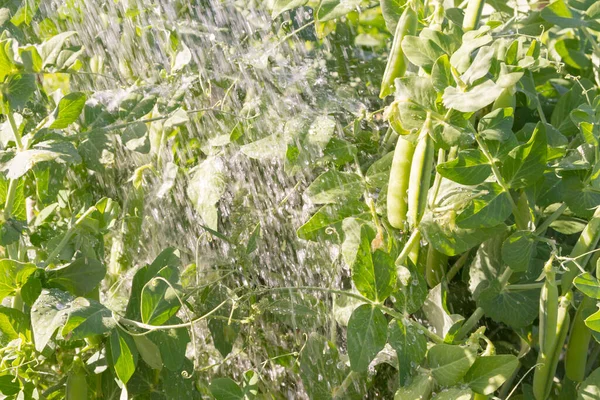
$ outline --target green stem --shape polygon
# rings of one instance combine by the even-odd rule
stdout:
[[[480,319],[484,316],[484,309],[479,306],[461,327],[455,336],[454,341],[460,341],[478,324]]]
[[[96,207],[92,206],[83,214],[78,218],[75,222],[67,231],[59,243],[46,259],[45,266],[48,266],[60,253],[67,244],[74,233],[81,223],[91,214],[96,211]]]
[[[463,254],[460,257],[453,265],[449,270],[446,276],[447,281],[450,282],[454,277],[462,268],[465,265],[470,253],[469,251],[468,251]]]
[[[20,289],[17,289],[12,299],[11,306],[14,309],[21,311],[23,310],[23,305],[24,305]]]
[[[11,179],[9,182],[7,195],[5,203],[4,212],[4,219],[7,220],[11,217],[14,203],[18,186],[18,179]]]
[[[395,262],[396,265],[399,266],[403,265],[411,252],[414,246],[420,242],[421,236],[419,229],[414,229],[411,235],[405,245],[403,249],[398,257]]]
[[[471,30],[477,29],[481,16],[483,8],[485,4],[485,0],[469,0],[465,13],[463,21],[463,31],[467,32]]]
[[[536,235],[540,235],[544,233],[547,228],[557,219],[562,215],[567,208],[567,206],[564,202],[560,207],[553,212],[550,216],[546,218],[542,224],[536,229],[535,233]]]

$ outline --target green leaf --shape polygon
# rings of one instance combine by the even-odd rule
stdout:
[[[0,82],[3,82],[6,77],[13,74],[18,71],[18,69],[14,62],[13,54],[12,49],[12,40],[4,40],[0,42]]]
[[[413,64],[422,68],[426,71],[431,72],[434,64],[441,56],[445,54],[444,50],[435,42],[423,36],[424,32],[426,34],[425,28],[420,37],[414,36],[405,36],[401,45],[406,58]]]
[[[92,336],[105,334],[110,331],[116,326],[116,322],[111,311],[99,302],[85,298],[79,297],[70,304],[71,309],[61,332],[62,336],[71,340],[81,339]]]
[[[365,179],[369,185],[375,188],[381,188],[388,184],[391,167],[394,153],[394,151],[391,151],[386,154],[373,163],[368,169],[365,175]]]
[[[539,290],[526,290],[512,291],[502,287],[498,281],[494,281],[486,288],[482,291],[477,300],[477,305],[483,308],[487,316],[498,322],[504,323],[513,328],[521,328],[527,326],[533,322],[538,315],[539,303]]]
[[[487,228],[497,226],[503,223],[512,214],[512,209],[508,193],[504,191],[501,186],[493,182],[488,182],[477,187],[478,194],[456,218],[456,223],[460,228],[469,229]]]
[[[106,274],[106,267],[100,261],[90,258],[82,257],[77,259],[68,265],[57,269],[47,270],[46,275],[47,283],[49,287],[59,288],[68,291],[77,296],[82,296],[87,294],[97,287],[104,278]]]
[[[380,250],[376,250],[373,254],[371,251],[371,244],[372,238],[370,234],[372,232],[367,226],[363,225],[361,229],[361,239],[356,256],[351,268],[353,282],[360,293],[371,300],[382,302],[391,294],[394,288],[396,281],[395,267],[394,260],[390,255]]]
[[[138,352],[134,342],[131,336],[120,329],[114,329],[109,339],[110,347],[110,356],[111,362],[117,376],[123,383],[127,383],[135,371],[138,360]]]
[[[163,364],[159,347],[151,340],[146,336],[133,336],[134,341],[138,352],[144,362],[154,370],[162,370]]]
[[[244,400],[244,393],[242,389],[238,386],[236,382],[229,378],[216,378],[211,381],[210,386],[210,393],[214,396],[216,400]]]
[[[214,315],[222,318],[209,318],[208,325],[214,345],[224,358],[232,351],[234,343],[237,338],[240,328],[237,322],[229,322],[228,318],[240,319],[241,315],[239,309],[232,309],[231,300],[233,294],[229,293],[226,287],[220,285],[216,285],[212,288],[207,288],[203,296],[205,306],[204,311],[205,313],[213,311]]]
[[[349,200],[358,200],[363,194],[365,190],[362,179],[357,173],[340,172],[336,170],[329,170],[316,178],[306,190],[305,193],[312,202],[316,204],[326,204],[343,202]]]
[[[15,378],[15,376],[9,374],[0,376],[0,391],[3,395],[7,396],[11,396],[16,394],[20,392],[20,385],[19,380]]]
[[[379,309],[367,304],[363,304],[354,310],[348,322],[347,341],[348,353],[352,370],[358,372],[366,372],[371,362],[375,357],[384,347],[387,339],[387,321],[384,315]]]
[[[507,238],[504,242],[502,248],[502,259],[514,272],[524,272],[528,270],[531,262],[536,254],[536,245],[537,243],[535,235],[529,231],[517,231]]]
[[[473,399],[473,392],[469,389],[448,388],[450,389],[445,389],[437,393],[431,400],[469,400]]]
[[[409,385],[399,388],[395,394],[394,399],[395,400],[428,399],[435,385],[433,378],[429,375],[422,374],[416,376]]]
[[[385,22],[387,28],[389,32],[393,34],[396,30],[396,27],[402,13],[406,0],[381,0],[380,3],[381,9]]]
[[[456,332],[464,318],[457,314],[450,314],[447,304],[448,289],[444,281],[430,290],[428,294],[422,309],[427,319],[431,324],[436,334],[442,337],[446,340],[450,340]]]
[[[433,65],[431,75],[432,84],[436,91],[442,92],[448,87],[454,86],[455,84],[454,78],[451,71],[451,67],[448,54],[444,54],[437,59]]]
[[[420,129],[425,121],[427,112],[432,111],[437,112],[437,95],[430,78],[422,76],[407,76],[405,77],[396,79],[395,83],[396,87],[396,99],[400,117],[403,128],[408,130],[415,129]]]
[[[226,186],[223,161],[217,157],[209,157],[196,167],[192,169],[188,183],[187,190],[188,197],[208,227],[214,230],[218,230],[218,217],[216,204],[225,192]]]
[[[491,167],[485,155],[479,149],[467,149],[459,152],[456,158],[450,161],[443,163],[437,165],[437,172],[443,177],[464,185],[475,185],[483,182],[491,175]]]
[[[187,328],[181,328],[177,329],[163,329],[157,330],[149,334],[149,338],[159,347],[162,361],[167,369],[174,372],[180,371],[186,359],[186,349],[187,345],[190,341],[190,336]],[[172,317],[166,324],[180,324],[184,322],[176,317]]]
[[[358,151],[355,145],[345,140],[336,137],[332,137],[327,145],[323,151],[324,156],[323,159],[331,162],[335,165],[339,167],[353,161]]]
[[[79,145],[77,149],[86,167],[91,170],[99,172],[103,172],[106,164],[107,165],[114,163],[114,155],[112,152],[112,147],[111,140],[108,136],[107,132],[103,130],[97,130],[88,132],[88,137]]]
[[[357,201],[355,202],[347,202],[340,204],[336,204],[326,205],[318,210],[307,222],[298,229],[297,234],[300,239],[315,241],[322,240],[328,240],[337,243],[343,242],[342,222],[346,217],[366,217],[368,214],[368,208],[364,202]]]
[[[156,277],[150,279],[149,284],[141,291],[141,305],[140,309],[142,322],[151,325],[160,325],[164,323],[177,313],[181,306],[178,296],[177,290],[174,286],[178,278],[178,274],[170,267],[164,267],[157,273]]]
[[[582,26],[583,22],[578,13],[574,10],[568,7],[567,3],[561,0],[554,1],[542,10],[541,15],[543,19],[551,23],[559,26],[563,28],[578,28]]]
[[[597,368],[581,383],[578,389],[578,396],[577,400],[600,400],[600,368]]]
[[[486,395],[490,395],[498,389],[502,384],[508,380],[519,366],[519,361],[517,357],[513,355],[491,355],[493,356],[478,357],[475,362],[464,377],[464,381],[475,392]]]
[[[4,345],[13,340],[18,339],[22,334],[26,339],[31,340],[30,316],[18,310],[6,307],[0,305],[0,330],[1,334],[0,338],[0,342]]]
[[[345,15],[357,9],[361,1],[362,0],[322,0],[320,4],[319,8],[317,12],[317,19],[321,22],[328,21]]]
[[[398,371],[400,378],[400,386],[405,385],[410,377],[416,370],[415,366],[420,364],[423,360],[427,351],[427,339],[420,330],[414,326],[408,321],[403,321],[395,319],[390,322],[388,330],[389,336],[388,341],[391,347],[396,351],[399,365]]]
[[[462,43],[459,49],[453,53],[450,59],[451,65],[458,70],[459,74],[465,72],[471,64],[470,56],[475,50],[492,42],[492,38],[489,34],[488,36],[486,27],[483,27],[476,31],[470,31],[464,34],[462,38]]]
[[[6,259],[0,260],[0,301],[6,297],[14,294],[16,290],[24,286],[28,279],[37,269],[36,265],[29,263],[22,263],[17,261]]]
[[[58,328],[64,325],[67,320],[70,309],[70,304],[74,299],[71,294],[55,289],[44,290],[32,306],[31,313],[31,322],[36,350],[40,352],[44,349],[54,333]]]
[[[53,161],[63,164],[79,164],[81,161],[81,157],[71,142],[61,141],[52,141],[39,142],[30,149],[18,152],[12,159],[3,165],[1,169],[7,172],[6,177],[10,179],[17,179],[23,176],[37,164],[42,162]]]
[[[600,299],[600,282],[595,277],[588,273],[583,273],[575,278],[573,282],[576,288],[587,296],[596,299]]]
[[[477,354],[473,348],[454,345],[442,344],[438,344],[430,348],[427,354],[427,360],[432,374],[438,385],[445,386],[451,386],[461,381],[467,372],[475,362]]]
[[[64,129],[77,120],[83,109],[86,101],[86,95],[81,92],[73,92],[62,97],[53,113],[49,115],[48,122],[44,125],[51,129]]]
[[[510,139],[512,132],[512,128],[514,121],[514,110],[511,108],[502,108],[493,111],[481,118],[478,125],[478,131],[483,139],[488,140],[504,141]]]
[[[411,314],[416,312],[423,306],[428,294],[428,287],[424,275],[412,262],[408,262],[408,266],[397,266],[397,272],[398,290],[393,294],[392,299],[395,299],[394,308],[404,313]]]
[[[306,4],[309,0],[276,0],[273,6],[272,13],[272,18],[274,18],[286,11],[294,9],[302,6]]]
[[[487,74],[491,67],[493,58],[495,51],[494,46],[482,46],[478,51],[473,61],[467,70],[462,74],[461,79],[466,85],[471,85],[478,80],[482,78]]]
[[[16,74],[8,77],[7,81],[2,88],[2,94],[12,109],[16,109],[24,107],[33,93],[35,92],[36,88],[35,76],[31,74],[24,75]]]
[[[547,144],[545,127],[541,123],[536,126],[532,136],[527,143],[519,146],[511,151],[501,167],[501,174],[511,188],[523,188],[531,185],[541,178],[546,167],[547,149]]]
[[[492,81],[488,79],[468,91],[463,92],[459,88],[451,87],[446,88],[442,97],[444,105],[447,108],[456,110],[462,112],[475,112],[493,103],[500,95],[504,89],[504,88],[496,84]]]
[[[564,63],[574,68],[581,70],[588,70],[592,64],[585,51],[580,48],[580,41],[577,39],[570,39],[566,38],[557,40],[554,44],[554,49]]]
[[[77,33],[73,31],[68,31],[53,36],[49,39],[43,42],[39,48],[41,56],[43,60],[43,67],[45,68],[49,66],[55,65],[56,62],[63,47],[68,40]]]
[[[123,132],[121,136],[121,140],[122,142],[128,150],[137,152],[143,154],[148,154],[151,148],[150,141],[148,135],[148,131],[146,123],[140,122],[136,122],[127,127]]]

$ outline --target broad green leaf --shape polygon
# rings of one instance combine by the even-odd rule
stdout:
[[[40,352],[44,349],[54,333],[58,328],[63,326],[67,320],[70,309],[70,304],[74,299],[71,294],[55,289],[44,290],[32,306],[31,313],[31,322],[36,350]]]
[[[357,147],[353,144],[343,139],[340,139],[336,137],[332,137],[327,145],[323,150],[324,158],[323,156],[324,161],[331,162],[335,165],[339,167],[353,161],[358,152]]]
[[[492,356],[478,357],[475,362],[464,377],[464,380],[474,392],[486,395],[490,395],[498,389],[502,384],[508,380],[519,366],[519,361],[515,355],[493,355]]]
[[[280,298],[270,303],[265,307],[265,311],[271,315],[280,322],[294,329],[307,330],[312,330],[325,324],[325,319],[321,313],[324,313],[326,309],[323,303],[316,298],[306,294],[301,297],[292,295],[288,298]]]
[[[163,364],[159,347],[151,340],[146,336],[133,336],[134,341],[138,352],[144,362],[154,370],[162,370]]]
[[[428,294],[428,287],[424,275],[412,262],[408,262],[408,266],[397,266],[397,273],[398,289],[391,298],[394,302],[394,308],[404,313],[411,314],[416,312],[423,306]]]
[[[0,262],[0,299],[3,299],[8,296],[12,296],[16,290],[24,286],[28,279],[37,269],[36,265],[29,263],[23,263],[8,259],[2,259]]]
[[[363,304],[353,311],[348,323],[347,340],[348,354],[352,370],[358,372],[366,372],[371,362],[375,357],[384,347],[387,339],[387,321],[384,315],[379,309],[367,304]]]
[[[342,225],[344,240],[341,247],[342,255],[347,266],[350,267],[354,264],[361,242],[361,230],[363,226],[369,231],[368,236],[373,239],[375,238],[376,234],[374,227],[366,221],[354,217],[350,217],[343,220]]]
[[[427,360],[432,374],[438,385],[445,386],[451,386],[461,381],[467,372],[475,362],[477,354],[473,348],[446,344],[438,344],[430,348],[427,354]]]
[[[576,288],[587,296],[596,299],[600,299],[600,282],[595,277],[588,273],[583,273],[575,278],[573,282]]]
[[[422,374],[415,377],[409,385],[399,388],[395,394],[394,400],[405,400],[424,399],[428,399],[435,385],[434,379],[429,375]]]
[[[437,165],[437,172],[443,177],[464,185],[475,185],[483,182],[491,175],[491,167],[487,159],[483,153],[477,149],[468,149],[460,151],[455,159]]]
[[[368,208],[364,202],[346,202],[340,205],[336,204],[326,205],[318,210],[307,222],[298,229],[297,234],[300,239],[315,241],[320,240],[328,240],[338,244],[343,241],[342,223],[345,218],[350,217],[366,217],[368,214]]]
[[[306,4],[309,0],[275,0],[272,11],[272,18],[274,18],[286,11],[294,9],[302,6]]]
[[[371,251],[371,243],[372,239],[369,227],[363,225],[361,229],[361,241],[354,262],[351,267],[353,282],[360,293],[371,300],[382,302],[391,294],[395,286],[396,279],[394,259],[388,254],[381,250]]]
[[[488,27],[483,26],[478,31],[470,31],[464,34],[462,39],[462,43],[459,49],[453,53],[450,59],[451,65],[458,70],[459,73],[463,73],[467,70],[471,63],[470,56],[475,50],[492,42],[492,37],[487,34]]]
[[[444,54],[437,59],[433,65],[431,75],[432,83],[434,88],[439,92],[443,92],[446,87],[450,87],[455,85],[455,81],[451,71],[451,67],[448,54]]]
[[[41,56],[43,60],[43,66],[44,68],[55,65],[61,51],[66,42],[77,33],[72,31],[67,31],[53,36],[49,39],[43,42],[39,48]]]
[[[4,40],[0,42],[0,82],[3,82],[6,77],[18,71],[16,64],[14,62],[14,58],[12,48],[12,40]]]
[[[62,97],[53,113],[49,117],[48,122],[44,125],[51,129],[64,129],[77,120],[83,109],[86,101],[86,95],[81,92],[73,92]]]
[[[160,325],[164,323],[177,313],[181,306],[178,291],[174,284],[177,283],[178,274],[170,267],[164,267],[157,273],[156,277],[151,278],[149,283],[141,292],[141,304],[140,309],[142,322],[151,325]]]
[[[112,152],[112,147],[111,140],[108,136],[107,132],[103,130],[96,130],[88,133],[87,138],[79,145],[77,149],[86,167],[91,170],[99,172],[103,172],[106,165],[113,164],[115,156]]]
[[[487,74],[490,69],[492,65],[492,61],[495,51],[495,49],[491,46],[482,46],[478,51],[473,61],[467,70],[462,74],[461,79],[466,85],[471,85],[478,80],[482,78]]]
[[[395,97],[401,121],[403,128],[408,130],[421,128],[425,120],[428,111],[433,111],[437,112],[437,95],[430,78],[421,76],[407,76],[405,77],[396,79],[395,83],[396,87],[396,92]]]
[[[594,209],[600,205],[600,189],[585,184],[576,176],[566,175],[560,180],[559,187],[564,197],[565,202],[574,215],[584,218],[589,218],[593,215]]]
[[[37,164],[42,162],[53,161],[63,164],[80,164],[81,158],[74,146],[70,142],[62,141],[51,141],[53,140],[39,143],[35,145],[30,149],[23,151],[17,152],[15,156],[1,167],[2,171],[6,171],[6,177],[10,179],[17,179],[23,176]]]
[[[29,99],[36,89],[36,85],[35,76],[31,74],[17,74],[13,75],[10,75],[1,89],[1,93],[12,109],[22,108],[26,105]]]
[[[492,103],[497,99],[504,89],[504,88],[500,86],[488,79],[474,87],[471,90],[464,92],[458,88],[448,87],[444,90],[443,99],[444,106],[447,108],[456,110],[462,112],[475,112],[487,106]]]
[[[163,369],[161,373],[163,385],[164,395],[166,399],[173,399],[177,398],[186,399],[195,399],[200,397],[194,381],[187,376],[184,376],[183,371],[171,371],[167,369]],[[193,365],[191,361],[187,360],[185,367],[185,371],[189,373],[189,372],[193,371]]]
[[[420,364],[424,358],[427,351],[427,340],[424,334],[417,328],[408,321],[403,321],[395,319],[390,322],[388,330],[389,335],[388,340],[389,344],[397,353],[399,367],[398,371],[400,378],[400,386],[405,385],[412,374],[416,371],[415,366]]]
[[[10,374],[0,376],[0,393],[6,396],[11,396],[16,394],[20,392],[21,387],[18,379]]]
[[[219,285],[215,285],[211,288],[207,288],[205,292],[202,296],[205,313],[212,312],[215,316],[221,318],[209,318],[208,325],[214,345],[224,358],[231,352],[240,329],[239,323],[233,321],[229,322],[229,317],[237,320],[241,318],[240,308],[232,309],[232,303],[229,299],[234,298],[232,294],[223,286]]]
[[[15,26],[19,26],[23,24],[30,25],[32,21],[34,16],[38,9],[41,2],[41,0],[26,0],[21,3],[21,5],[11,19],[11,23],[15,25]]]
[[[22,335],[29,340],[31,340],[30,316],[16,309],[0,306],[0,330],[1,334],[0,338],[0,342],[4,345],[13,340],[18,339],[20,335]]]
[[[137,122],[125,128],[121,136],[121,140],[122,142],[128,150],[137,152],[142,154],[146,154],[150,152],[151,146],[149,138],[147,133],[148,133],[147,125],[142,122]]]
[[[241,152],[248,157],[261,160],[282,159],[285,157],[287,148],[287,136],[282,133],[275,133],[255,141],[241,146]]]
[[[68,291],[77,296],[82,296],[87,294],[97,287],[104,278],[106,274],[106,267],[98,260],[90,258],[81,257],[66,266],[56,269],[46,271],[46,277],[48,286],[62,289]]]
[[[85,298],[79,297],[72,302],[70,312],[61,332],[63,337],[73,340],[81,339],[95,335],[102,335],[112,330],[116,326],[116,322],[111,311],[99,302]]]
[[[390,151],[390,152],[380,158],[371,165],[368,169],[365,175],[365,179],[369,185],[375,188],[381,188],[387,184],[389,180],[390,171],[393,159],[394,151]]]
[[[568,7],[567,2],[561,0],[554,1],[542,10],[541,15],[543,19],[551,23],[559,26],[563,28],[577,28],[581,27],[583,22],[579,14],[574,10]]]
[[[445,389],[439,392],[433,397],[432,396],[432,400],[471,400],[473,397],[473,392],[469,389],[448,388],[450,389]]]
[[[319,8],[317,12],[317,19],[322,22],[328,21],[345,15],[352,11],[356,10],[360,4],[361,0],[322,0],[320,4]]]
[[[539,303],[539,290],[526,290],[512,291],[502,287],[498,281],[494,281],[489,284],[489,286],[482,291],[477,300],[477,305],[483,308],[487,316],[498,322],[504,323],[513,328],[521,328],[527,326],[533,322],[538,315]]]
[[[307,189],[305,193],[313,203],[318,204],[338,203],[350,200],[358,200],[363,194],[365,189],[362,178],[357,173],[341,172],[334,170],[329,170],[315,179]]]
[[[157,330],[149,334],[148,336],[159,348],[164,366],[169,370],[175,372],[180,371],[186,359],[186,349],[187,345],[190,341],[190,336],[187,328],[181,328],[177,329],[165,329]],[[176,317],[172,317],[166,324],[180,324],[184,322]]]
[[[581,383],[578,389],[578,395],[577,400],[600,400],[600,368],[597,368]]]
[[[123,383],[127,383],[134,373],[135,371],[138,359],[138,353],[132,337],[120,329],[114,329],[109,340],[110,348],[110,356],[111,362],[117,376]]]
[[[430,290],[424,303],[422,309],[427,319],[431,324],[436,334],[445,339],[446,341],[452,338],[456,331],[460,326],[460,323],[465,319],[460,315],[450,313],[446,302],[448,290],[444,281]]]
[[[532,136],[527,143],[519,146],[511,151],[501,167],[501,174],[511,188],[523,188],[531,185],[541,178],[546,167],[547,147],[547,142],[545,129],[542,124],[538,124]]]
[[[146,95],[139,93],[129,93],[119,104],[117,112],[120,120],[125,121],[134,121],[140,119],[152,110],[157,101],[157,95]]]
[[[507,238],[504,242],[502,248],[502,259],[513,271],[520,272],[524,272],[528,270],[531,262],[536,254],[536,245],[537,243],[535,235],[529,231],[517,231]]]
[[[244,393],[237,383],[231,379],[226,377],[224,378],[217,378],[212,380],[210,384],[210,391],[216,400],[244,400]]]
[[[191,171],[187,189],[187,194],[189,199],[208,227],[214,230],[218,230],[218,217],[216,203],[220,200],[226,189],[225,175],[224,172],[225,167],[222,160],[217,157],[209,157]]]
[[[488,140],[503,141],[509,139],[512,134],[512,128],[514,120],[514,110],[511,108],[502,108],[493,111],[481,118],[478,125],[478,131],[483,139]]]
[[[574,68],[581,70],[588,70],[591,66],[591,62],[584,50],[580,48],[580,43],[578,39],[558,39],[554,44],[554,49],[564,63]]]
[[[413,36],[405,36],[402,42],[402,49],[407,59],[413,64],[422,68],[426,71],[430,72],[436,60],[445,54],[444,50],[437,45],[434,41],[424,37],[422,32],[421,37]]]

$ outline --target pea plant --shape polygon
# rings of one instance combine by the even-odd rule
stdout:
[[[163,1],[117,1],[95,6],[99,21],[113,21],[122,33],[118,47],[100,46],[102,34],[78,29],[88,17],[88,2],[71,0],[44,8],[40,1],[0,1],[0,392],[6,399],[365,399],[600,399],[600,210],[600,46],[600,6],[592,0],[519,1],[289,0],[231,2],[228,26],[211,30],[197,20],[224,19],[220,1],[173,1],[169,8],[181,20],[176,23],[160,14]],[[193,238],[195,246],[175,248],[153,233],[157,199],[164,199]],[[240,39],[239,76],[216,73],[223,65],[205,54],[237,54],[217,34],[233,30],[242,19],[254,28],[270,19],[272,26]],[[301,265],[314,284],[284,285],[289,262]],[[310,96],[269,70],[300,75],[316,87]],[[260,178],[235,174],[242,162]],[[214,42],[214,53],[195,51]],[[113,60],[107,50],[124,50]],[[293,55],[310,60],[300,67]],[[192,222],[185,220],[188,205],[193,212]],[[281,104],[265,99],[273,92]],[[153,52],[140,62],[141,51]],[[255,9],[266,18],[253,19]]]

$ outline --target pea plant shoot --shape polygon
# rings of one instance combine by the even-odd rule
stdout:
[[[600,38],[600,7],[596,1],[282,0],[225,3],[215,0],[65,2],[0,1],[0,391],[6,399],[371,399],[600,399]]]

